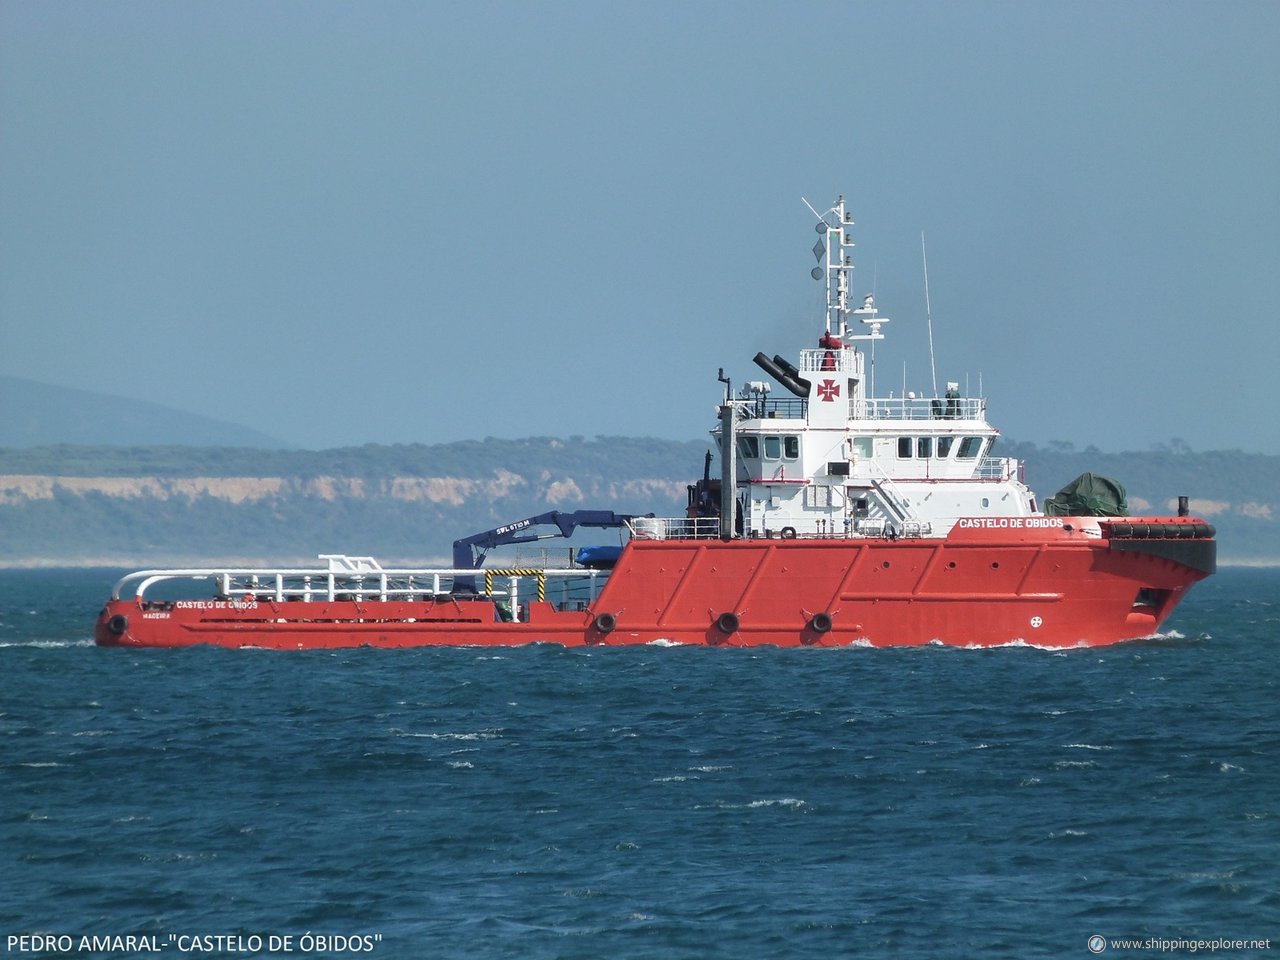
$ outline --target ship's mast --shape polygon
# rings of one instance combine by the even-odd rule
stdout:
[[[824,213],[819,213],[805,198],[801,198],[817,219],[814,230],[821,235],[813,248],[814,257],[825,266],[812,269],[811,276],[816,280],[826,280],[825,333],[834,336],[847,345],[853,341],[867,341],[871,343],[871,392],[874,396],[874,341],[885,339],[879,328],[890,319],[879,315],[872,295],[868,294],[858,309],[850,309],[850,289],[853,270],[852,251],[854,244],[852,237],[853,217],[846,209],[842,194],[833,206]],[[855,316],[869,328],[869,332],[855,335],[849,333],[849,316]]]
[[[815,259],[825,267],[816,267],[810,272],[815,280],[826,280],[825,332],[842,338],[847,335],[848,324],[850,283],[853,267],[851,251],[854,245],[850,231],[854,223],[851,213],[846,211],[844,197],[840,196],[834,206],[824,213],[820,213],[804,200],[817,219],[814,230],[821,235],[813,248]]]

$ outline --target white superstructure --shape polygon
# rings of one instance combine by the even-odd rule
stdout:
[[[1034,494],[1021,480],[1018,460],[989,456],[999,432],[986,421],[985,399],[962,396],[957,383],[949,383],[943,396],[869,397],[866,346],[885,337],[880,328],[887,322],[868,295],[857,308],[850,308],[852,221],[842,197],[815,223],[820,238],[813,251],[824,267],[813,270],[815,279],[825,280],[827,295],[825,330],[816,348],[801,349],[795,364],[780,356],[755,361],[794,397],[774,398],[768,382],[752,381],[725,401],[735,414],[712,433],[723,454],[727,423],[734,440],[735,512],[742,536],[944,536],[960,518],[1028,516],[1037,512]]]

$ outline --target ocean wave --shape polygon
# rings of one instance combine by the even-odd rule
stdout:
[[[1022,638],[1017,638],[1001,643],[984,645],[980,644],[964,644],[956,649],[971,650],[1019,649],[1029,649],[1058,654],[1073,650],[1092,649],[1092,645],[1086,640],[1079,640],[1074,644],[1064,646],[1034,643]]]
[[[7,679],[0,719],[8,813],[0,821],[0,846],[22,858],[4,890],[7,910],[92,932],[103,916],[168,917],[175,927],[200,932],[229,909],[243,929],[350,934],[371,921],[392,953],[524,957],[694,955],[720,960],[771,951],[813,956],[925,957],[989,943],[997,953],[1083,954],[1080,916],[1104,933],[1141,903],[1143,924],[1168,931],[1187,923],[1187,900],[1240,924],[1270,904],[1279,874],[1264,839],[1279,822],[1280,768],[1273,722],[1280,628],[1241,598],[1280,594],[1273,578],[1222,577],[1192,592],[1172,629],[1135,645],[1058,650],[964,655],[942,645],[868,654],[812,654],[798,648],[726,649],[707,655],[636,649],[320,651],[308,658],[81,650],[101,600],[97,590],[62,620],[26,618],[34,600],[14,598],[0,640],[55,648],[0,653]],[[859,894],[824,908],[810,894],[815,885]],[[600,928],[609,932],[577,946],[565,937]],[[1045,914],[1044,890],[1068,908]],[[61,588],[52,577],[38,584],[41,598]],[[294,897],[289,877],[306,884],[305,899]],[[1186,839],[1170,852],[1170,823]],[[873,648],[866,639],[830,649]]]
[[[54,649],[88,647],[92,647],[96,644],[92,638],[85,639],[6,641],[0,642],[0,648],[8,647],[48,649]]]
[[[398,737],[430,739],[439,740],[451,740],[474,741],[498,739],[503,734],[498,730],[485,730],[470,732],[415,732],[393,729],[389,732]]]
[[[791,809],[800,809],[809,806],[804,800],[796,798],[780,798],[776,799],[763,799],[739,803],[722,801],[711,804],[704,804],[696,805],[693,809],[719,809],[724,810],[747,809],[758,809],[778,806]]]

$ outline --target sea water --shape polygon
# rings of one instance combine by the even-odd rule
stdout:
[[[1280,571],[1227,569],[1195,588],[1159,638],[1094,649],[709,649],[688,647],[351,650],[332,652],[96,649],[91,623],[119,571],[0,572],[0,934],[8,956],[354,956],[449,958],[1083,957],[1105,937],[1104,953],[1130,955],[1116,940],[1179,942],[1280,940]],[[1236,956],[1268,953],[1257,946],[1217,951]]]

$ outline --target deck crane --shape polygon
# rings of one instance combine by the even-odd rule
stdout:
[[[551,511],[504,525],[453,541],[453,565],[456,570],[480,569],[489,550],[495,547],[561,537],[570,538],[577,527],[610,528],[622,528],[638,516],[654,517],[652,513],[644,515],[623,514],[601,510],[581,510],[571,512]],[[455,589],[475,590],[474,577],[455,577]],[[553,526],[554,530],[535,530],[545,526]]]

